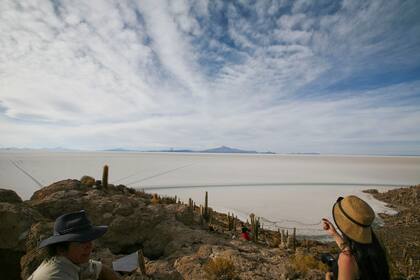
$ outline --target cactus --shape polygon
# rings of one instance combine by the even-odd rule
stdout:
[[[210,219],[209,209],[208,204],[208,193],[206,190],[205,195],[205,204],[204,206],[200,205],[200,220],[202,220],[208,223]]]
[[[292,236],[288,236],[287,241],[286,247],[289,248],[292,246],[293,242]]]
[[[208,219],[208,223],[212,223],[213,217],[213,212],[212,208],[208,208],[208,215],[209,215]]]
[[[108,187],[108,169],[109,171],[108,165],[105,165],[103,168],[102,183],[103,187],[106,188]]]
[[[205,200],[204,211],[203,216],[204,220],[208,222],[209,218],[208,205],[208,193],[206,190],[205,195]]]
[[[258,241],[259,234],[260,224],[261,226],[260,222],[260,218],[258,217],[255,224],[256,228],[255,226],[255,240]]]
[[[228,222],[228,230],[231,231],[235,231],[236,229],[236,222],[235,218],[236,219],[233,213],[228,212],[227,216]]]
[[[252,232],[253,233],[252,238],[253,241],[256,242],[258,241],[259,230],[260,226],[259,218],[256,219],[255,214],[251,213],[250,216]]]
[[[194,210],[194,203],[192,199],[190,197],[189,199],[188,208],[192,213]]]
[[[255,214],[251,213],[250,216],[251,226],[252,236],[252,240],[255,241],[255,230],[254,232],[255,224]]]
[[[285,247],[286,241],[284,228],[283,230],[282,228],[281,233],[281,246],[284,247]]]

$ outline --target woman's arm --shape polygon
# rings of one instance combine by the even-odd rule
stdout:
[[[336,230],[333,224],[329,220],[324,218],[322,221],[323,225],[323,229],[332,237],[333,237],[341,252],[338,259],[338,280],[351,280],[355,279],[355,273],[354,264],[352,258],[353,258],[351,254],[350,249],[344,241],[342,237]],[[331,275],[326,275],[326,279],[330,279]]]
[[[340,253],[338,260],[338,280],[352,280],[356,279],[357,273],[356,274],[357,267],[356,269],[354,259],[353,257],[349,251],[345,251],[345,252]]]
[[[322,221],[324,230],[332,237],[333,237],[336,243],[340,249],[342,251],[346,251],[344,250],[348,249],[348,246],[344,241],[342,237],[336,230],[333,224],[327,219],[323,218]]]

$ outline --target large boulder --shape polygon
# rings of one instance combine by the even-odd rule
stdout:
[[[63,189],[53,193],[51,193],[41,199],[31,199],[28,203],[30,206],[37,210],[45,217],[49,219],[54,220],[59,216],[65,213],[76,211],[83,209],[83,202],[81,199],[83,193],[73,189]]]
[[[18,203],[22,202],[22,200],[13,190],[7,189],[0,189],[0,202],[17,203]]]
[[[28,237],[29,230],[32,224],[43,219],[42,215],[40,213],[23,203],[19,203],[15,204],[2,202],[0,205],[0,248],[5,249],[9,249],[19,251],[25,251],[25,242],[27,235]]]
[[[81,185],[80,181],[71,179],[69,179],[65,180],[59,181],[41,189],[35,192],[34,193],[30,199],[31,200],[41,200],[58,191],[67,190],[82,190],[84,189],[83,185]]]
[[[53,222],[43,221],[35,223],[31,227],[28,236],[26,240],[26,254],[21,258],[20,263],[22,269],[21,274],[21,279],[27,279],[32,273],[41,263],[46,256],[46,251],[38,249],[39,243],[42,240],[47,238],[52,235],[53,229]]]
[[[36,222],[43,220],[43,217],[35,210],[18,200],[12,195],[8,201],[14,201],[17,203],[0,202],[0,270],[4,279],[20,279],[20,268],[19,261],[26,250],[25,245],[25,241],[28,236],[31,225]]]

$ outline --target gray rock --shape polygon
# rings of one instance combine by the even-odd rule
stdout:
[[[0,202],[17,203],[21,203],[22,201],[22,200],[13,190],[7,189],[0,189]]]

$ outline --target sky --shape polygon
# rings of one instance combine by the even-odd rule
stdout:
[[[94,1],[0,0],[0,147],[37,148],[53,148],[58,147],[87,150],[118,148],[153,150],[172,148],[206,149],[224,145],[243,149],[284,153],[368,154],[407,155],[420,154],[420,1],[374,0],[315,1],[311,0],[282,1],[264,0],[253,1],[191,0]]]

